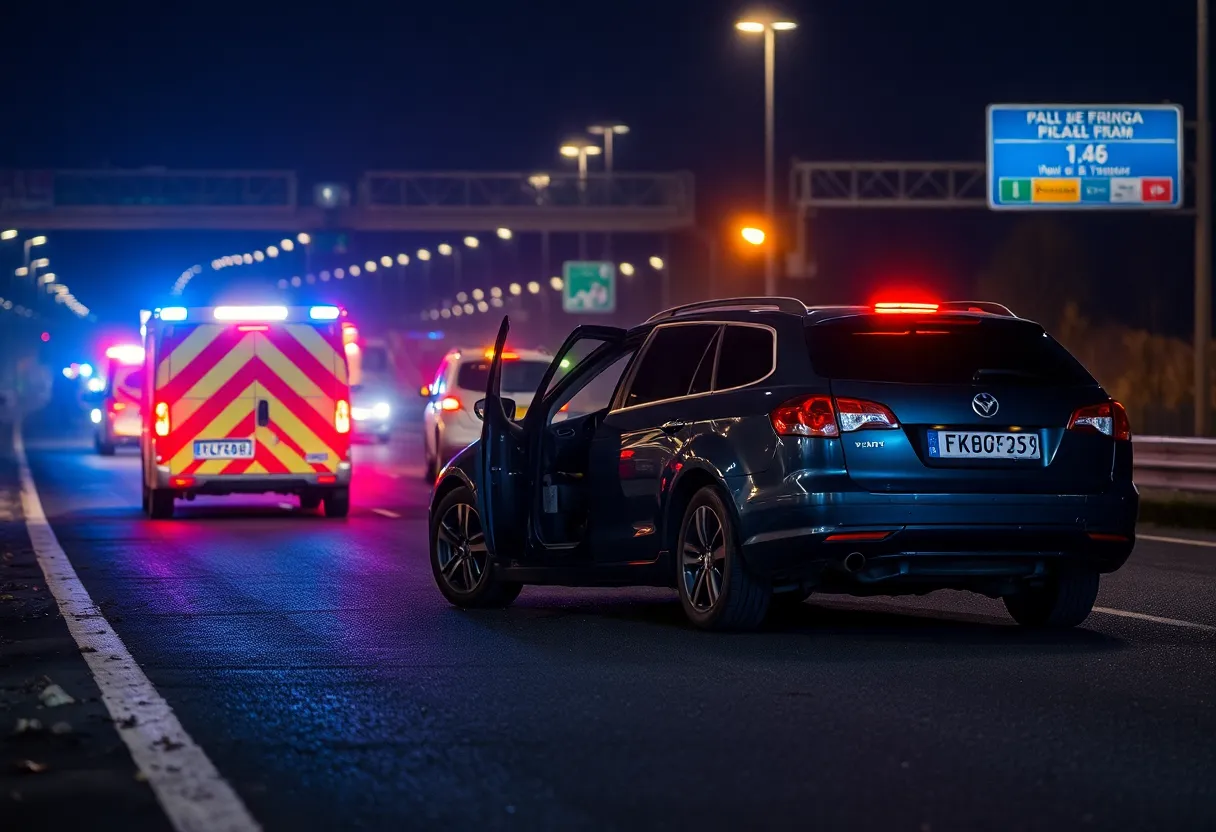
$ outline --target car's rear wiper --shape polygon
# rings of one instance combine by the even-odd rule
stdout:
[[[979,382],[985,379],[993,377],[1005,377],[1016,378],[1035,381],[1042,381],[1046,380],[1044,376],[1026,371],[1006,368],[981,368],[976,370],[972,377],[972,382]]]

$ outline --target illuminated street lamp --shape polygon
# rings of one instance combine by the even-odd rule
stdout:
[[[658,271],[662,271],[665,266],[663,259],[656,255],[649,258],[649,263],[651,267]]]
[[[774,172],[775,140],[775,124],[774,105],[776,32],[796,29],[796,23],[778,18],[770,14],[761,14],[748,17],[736,23],[736,29],[747,34],[764,34],[765,112],[765,212],[770,228],[774,225],[775,176]],[[769,247],[766,252],[765,295],[772,296],[776,294],[776,259],[774,247]]]
[[[418,259],[425,262],[431,260],[431,254],[429,250],[425,249],[420,249],[416,252]]]
[[[513,233],[509,228],[501,227],[496,229],[496,235],[500,240],[508,241],[512,239]]]
[[[577,159],[580,188],[585,186],[588,171],[587,164],[587,157],[600,155],[602,151],[600,147],[581,137],[577,137],[567,141],[561,145],[560,152],[563,157]]]
[[[587,129],[588,134],[602,136],[604,141],[605,171],[610,177],[613,171],[614,147],[614,136],[627,134],[630,128],[625,124],[617,122],[607,122],[603,123],[590,125]]]
[[[451,256],[453,253],[453,249],[450,245],[446,243],[441,243],[437,248],[439,254],[443,256]]]
[[[635,267],[630,262],[623,262],[619,264],[619,270],[621,274],[627,277],[633,276],[635,273]]]
[[[476,249],[481,244],[478,238],[470,235],[465,237],[463,240],[465,246],[471,249]]]
[[[0,241],[7,241],[16,238],[19,234],[18,229],[8,229],[0,232]]]
[[[766,239],[766,233],[760,228],[748,226],[741,229],[741,236],[746,243],[755,246],[759,246],[763,245]]]

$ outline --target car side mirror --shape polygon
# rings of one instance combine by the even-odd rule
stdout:
[[[420,389],[420,396],[424,398],[430,397],[431,393],[431,388],[429,384],[427,385],[423,385]]]
[[[504,411],[510,419],[514,420],[517,409],[517,405],[514,400],[504,398],[500,400]],[[485,416],[486,399],[481,399],[474,403],[474,413],[480,419],[484,420]]]

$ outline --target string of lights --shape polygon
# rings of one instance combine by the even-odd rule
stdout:
[[[39,293],[46,293],[53,296],[55,303],[62,305],[82,320],[90,315],[90,309],[77,299],[66,284],[62,282],[54,272],[46,271],[39,273],[39,269],[49,269],[50,261],[48,257],[31,258],[32,249],[47,245],[48,239],[45,235],[35,235],[23,241],[26,264],[14,269],[14,275],[19,278],[29,278],[33,281],[34,289]],[[15,303],[12,299],[0,298],[0,310],[13,312],[24,317],[36,317],[36,312],[25,305]],[[14,241],[20,237],[20,232],[16,229],[7,229],[0,232],[0,242]]]
[[[503,306],[507,296],[519,297],[525,294],[537,295],[542,292],[542,284],[536,280],[525,283],[513,282],[504,287],[495,286],[487,290],[458,291],[455,304],[443,303],[421,312],[422,320],[436,320],[488,312]],[[412,259],[408,253],[387,254],[363,262],[307,274],[281,278],[277,282],[278,289],[283,290],[359,277],[376,273],[380,268],[405,267],[415,260],[426,263],[434,258],[430,249],[419,248]],[[283,252],[292,252],[296,245],[311,244],[311,236],[303,231],[294,238],[282,238],[278,244],[241,254],[225,255],[212,260],[210,266],[213,271],[257,263],[276,258]],[[174,285],[173,294],[180,295],[193,278],[202,272],[202,266],[196,265],[183,272]],[[621,262],[616,266],[623,276],[632,278],[638,271],[631,262]],[[435,251],[442,256],[454,256],[454,247],[447,242],[438,244]],[[649,265],[656,271],[661,271],[667,266],[660,256],[655,255],[648,258]],[[470,235],[463,238],[464,247],[476,250],[480,245],[480,238]],[[551,290],[561,292],[565,282],[557,275],[547,281]],[[510,241],[514,235],[511,229],[500,227],[494,233],[501,240]]]

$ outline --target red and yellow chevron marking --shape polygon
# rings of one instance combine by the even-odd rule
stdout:
[[[254,330],[233,325],[206,324],[177,328],[172,337],[166,337],[157,366],[155,401],[165,401],[170,407],[170,434],[156,439],[155,452],[161,464],[168,464],[171,474],[225,475],[256,474],[332,473],[349,452],[349,436],[335,430],[334,415],[337,399],[349,399],[346,363],[337,326],[302,324],[276,324]],[[253,459],[194,460],[195,440],[254,439]],[[266,402],[268,420],[266,425],[257,425],[258,402]]]

